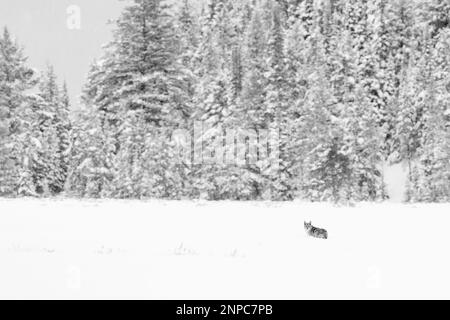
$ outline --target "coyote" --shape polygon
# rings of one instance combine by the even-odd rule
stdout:
[[[304,222],[304,227],[306,232],[309,236],[322,239],[326,239],[328,238],[328,234],[326,230],[314,227],[311,222],[308,223]]]

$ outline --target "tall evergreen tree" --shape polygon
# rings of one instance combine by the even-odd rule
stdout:
[[[114,38],[101,62],[93,67],[86,90],[85,101],[87,108],[93,108],[98,122],[92,127],[98,137],[86,137],[86,142],[98,141],[96,155],[80,161],[78,165],[85,164],[96,182],[94,196],[131,197],[141,197],[156,196],[154,190],[150,192],[142,176],[136,181],[133,174],[138,170],[159,174],[166,171],[176,176],[178,171],[166,166],[171,158],[171,150],[153,148],[173,148],[169,143],[172,131],[185,125],[190,115],[188,91],[188,84],[186,80],[186,73],[178,54],[178,41],[173,28],[173,19],[168,13],[168,7],[160,0],[136,0],[126,8],[117,22],[117,28],[114,33]],[[161,174],[159,178],[168,183],[157,195],[162,196],[174,196],[174,192],[168,191],[170,177]],[[150,144],[150,141],[159,139],[166,142],[161,144]],[[137,145],[142,149],[135,152]],[[81,165],[80,171],[86,167]],[[151,146],[152,152],[147,152]],[[128,171],[131,166],[134,171]]]
[[[42,75],[40,80],[37,105],[35,107],[35,111],[37,115],[37,122],[33,129],[36,136],[40,140],[41,148],[34,160],[33,165],[33,179],[38,193],[48,195],[52,194],[55,195],[60,193],[64,190],[67,177],[68,167],[67,151],[69,147],[70,139],[69,107],[66,87],[62,93],[59,87],[53,67],[48,66],[47,71]]]
[[[267,80],[265,103],[265,120],[269,129],[271,134],[276,133],[275,137],[279,137],[279,155],[275,154],[270,155],[278,158],[273,160],[277,162],[276,169],[271,168],[270,177],[272,181],[271,191],[273,200],[288,200],[292,199],[292,187],[290,181],[291,176],[290,167],[291,165],[288,157],[289,125],[289,120],[287,110],[286,84],[284,78],[285,65],[284,44],[284,34],[281,22],[279,9],[276,5],[273,10],[273,16],[268,38],[267,48],[268,52],[267,61],[267,70],[266,74]]]
[[[27,134],[29,129],[33,124],[34,118],[32,110],[30,109],[32,96],[29,91],[34,88],[36,84],[35,71],[27,66],[25,57],[22,49],[14,40],[6,27],[0,39],[0,136],[1,140],[0,147],[0,195],[4,196],[31,195],[35,193],[30,182],[30,158],[29,149],[31,136]],[[24,191],[25,185],[29,187]]]

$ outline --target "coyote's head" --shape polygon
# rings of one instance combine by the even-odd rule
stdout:
[[[304,221],[304,226],[305,230],[310,230],[312,227],[312,222],[310,221],[309,223],[305,222]]]

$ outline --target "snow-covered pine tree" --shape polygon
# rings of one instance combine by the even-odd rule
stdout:
[[[339,151],[342,145],[341,138],[342,125],[339,121],[335,110],[343,104],[336,99],[336,85],[341,82],[342,74],[329,74],[323,48],[315,46],[313,58],[309,63],[312,69],[308,77],[308,84],[302,109],[303,113],[302,130],[305,134],[301,142],[304,146],[305,153],[303,181],[301,181],[305,197],[313,201],[327,201],[332,200],[339,201],[341,190],[347,183],[350,174],[349,159]]]
[[[409,182],[412,183],[413,178],[412,173],[414,164],[417,158],[417,153],[421,146],[424,127],[425,113],[428,107],[428,90],[431,78],[431,71],[429,63],[430,55],[422,54],[417,57],[412,57],[409,66],[403,72],[403,78],[401,79],[398,98],[395,107],[398,111],[395,119],[396,131],[392,138],[396,148],[396,154],[393,154],[395,158],[399,159],[407,163],[409,172]]]
[[[286,70],[284,32],[280,15],[280,8],[275,5],[272,11],[272,20],[267,41],[266,75],[267,81],[265,99],[265,120],[269,129],[271,137],[279,137],[279,153],[271,152],[270,157],[277,157],[272,159],[272,163],[267,174],[271,182],[271,200],[291,200],[293,197],[293,193],[291,180],[292,176],[290,171],[292,164],[288,156],[289,130],[289,123],[287,99],[287,87],[284,75],[284,71]]]
[[[37,122],[34,128],[34,133],[41,143],[41,148],[38,152],[33,162],[33,177],[36,187],[37,192],[46,196],[60,194],[64,189],[67,173],[67,164],[63,154],[68,149],[68,134],[67,130],[69,110],[64,110],[65,106],[61,98],[60,92],[54,70],[52,66],[48,66],[46,72],[42,74],[39,85],[39,90],[38,95],[39,99],[35,109],[37,116]]]
[[[242,37],[241,32],[241,20],[237,8],[242,4],[220,0],[211,0],[200,18],[201,32],[201,40],[196,56],[196,75],[198,80],[194,97],[195,108],[192,119],[193,123],[200,124],[206,129],[197,139],[201,139],[203,153],[214,154],[224,148],[224,141],[218,141],[212,133],[224,133],[219,131],[233,125],[234,121],[233,115],[238,112],[241,97],[243,72],[241,62],[241,48],[239,44]],[[202,193],[206,198],[218,200],[230,198],[235,199],[239,198],[242,190],[246,185],[245,179],[239,180],[243,176],[241,169],[232,164],[227,164],[222,161],[209,161],[203,156],[193,165],[193,194],[198,196]],[[236,179],[240,183],[228,183],[234,177],[240,177]]]
[[[387,24],[386,9],[386,3],[381,0],[368,1],[367,8],[367,30],[368,38],[365,44],[362,52],[365,58],[361,67],[361,74],[363,87],[366,91],[370,102],[370,106],[377,115],[377,124],[385,130],[387,136],[389,127],[393,124],[389,120],[388,112],[394,90],[393,89],[392,73],[393,69],[391,56],[392,50],[390,46],[391,40]]]
[[[25,57],[22,49],[14,40],[6,27],[0,39],[0,140],[0,196],[16,196],[20,193],[22,195],[34,195],[34,190],[30,182],[29,161],[29,145],[30,141],[29,128],[33,125],[34,117],[30,105],[30,101],[32,97],[31,90],[35,87],[36,83],[35,71],[26,65],[27,58]]]
[[[285,58],[286,66],[284,71],[286,82],[287,113],[286,116],[290,119],[284,129],[289,137],[286,150],[291,163],[291,184],[296,193],[296,196],[301,196],[301,190],[304,183],[305,176],[304,163],[308,149],[307,141],[311,138],[307,129],[305,121],[307,110],[305,110],[307,98],[306,96],[311,87],[312,82],[310,77],[316,70],[317,66],[316,64],[322,52],[319,53],[317,49],[323,47],[325,38],[320,32],[318,11],[313,10],[312,4],[303,2],[291,1],[290,12],[286,33],[285,46]],[[307,23],[301,18],[305,11],[305,6],[309,8]]]
[[[387,30],[383,41],[385,49],[381,51],[380,57],[384,60],[384,67],[379,71],[384,77],[383,88],[386,104],[385,110],[382,110],[380,122],[384,129],[386,142],[384,147],[386,155],[393,162],[399,162],[405,159],[398,158],[399,152],[398,140],[395,134],[397,124],[395,120],[399,112],[399,107],[398,102],[405,73],[412,58],[414,50],[421,50],[418,46],[420,36],[414,30],[415,21],[414,18],[414,3],[409,1],[403,1],[389,2],[385,4],[384,11],[384,19],[383,28]]]
[[[111,136],[114,132],[113,127],[106,125],[104,119],[105,119],[104,112],[100,112],[91,106],[84,106],[83,109],[74,112],[74,120],[73,125],[70,152],[70,162],[68,178],[68,194],[80,197],[97,198],[107,195],[113,178],[112,173],[112,164],[114,155],[116,151],[116,140]]]
[[[190,100],[186,104],[190,113],[192,109],[192,101],[195,91],[195,84],[198,79],[195,76],[195,54],[199,45],[199,27],[197,14],[194,14],[191,6],[188,0],[183,0],[183,3],[178,14],[177,25],[176,23],[177,33],[177,39],[179,50],[177,54],[179,56],[180,62],[183,66],[186,72],[187,93]]]
[[[305,131],[311,136],[303,138],[303,142],[307,145],[304,169],[304,188],[305,194],[309,199],[317,201],[345,200],[350,189],[351,171],[351,165],[349,155],[345,153],[343,149],[345,142],[346,131],[345,122],[346,116],[344,112],[349,102],[345,100],[347,91],[355,86],[355,77],[354,73],[356,61],[353,49],[353,40],[351,33],[343,23],[344,19],[340,16],[333,19],[335,31],[328,35],[326,41],[322,40],[320,33],[315,32],[311,44],[314,59],[309,64],[312,68],[310,74],[303,109]],[[330,52],[329,48],[334,48]]]
[[[342,70],[346,76],[342,99],[345,107],[340,110],[340,117],[343,127],[343,145],[340,152],[349,159],[351,174],[347,196],[348,199],[362,201],[384,199],[384,188],[381,167],[383,157],[381,152],[384,142],[381,135],[380,121],[383,117],[386,100],[384,96],[385,85],[384,84],[382,58],[378,55],[383,49],[379,37],[380,28],[382,24],[383,6],[379,3],[372,1],[363,1],[347,9],[347,41],[342,37],[342,43],[348,42],[350,46],[342,46],[341,56],[348,58],[347,62]]]
[[[195,67],[198,80],[194,101],[196,107],[194,111],[194,118],[197,120],[210,122],[213,126],[223,122],[223,119],[229,115],[227,88],[229,87],[228,81],[231,81],[231,59],[232,37],[229,12],[223,0],[210,0],[208,3],[208,9],[201,18],[201,38],[199,47],[196,54],[196,63]]]
[[[246,63],[244,66],[244,71],[243,88],[241,110],[238,110],[239,120],[246,127],[251,128],[256,130],[268,128],[264,113],[264,100],[266,80],[264,73],[264,59],[266,47],[264,30],[261,19],[259,7],[253,10],[252,18],[246,31],[245,39],[244,56]]]
[[[110,185],[112,178],[112,170],[113,160],[119,146],[118,139],[121,120],[119,112],[119,93],[121,75],[114,60],[114,54],[108,49],[100,61],[94,62],[91,67],[82,95],[82,109],[72,113],[74,118],[71,139],[68,189],[70,194],[95,198],[102,196]]]
[[[424,87],[425,90],[422,95],[423,102],[425,107],[421,109],[422,114],[421,118],[423,125],[418,127],[420,134],[420,146],[418,152],[419,158],[414,169],[411,173],[410,190],[411,200],[415,201],[438,202],[448,202],[450,199],[450,131],[447,125],[445,116],[450,102],[450,93],[448,89],[448,81],[450,74],[450,60],[448,56],[448,51],[450,48],[450,32],[448,28],[440,30],[438,35],[436,44],[433,50],[430,58],[433,63]]]
[[[149,170],[155,173],[166,171],[176,175],[177,171],[165,166],[170,158],[160,161],[153,157],[170,154],[170,150],[152,150],[153,159],[143,156],[152,141],[164,141],[160,144],[151,144],[152,149],[163,145],[168,148],[171,134],[173,130],[184,126],[190,115],[189,107],[185,104],[189,99],[185,73],[177,52],[178,45],[173,26],[173,18],[169,15],[168,7],[161,0],[136,0],[125,8],[117,23],[113,41],[109,44],[107,52],[99,65],[94,68],[86,90],[87,108],[94,108],[100,126],[92,128],[94,136],[87,139],[87,141],[106,139],[102,152],[96,154],[101,157],[92,168],[95,173],[96,182],[101,175],[102,185],[106,180],[115,181],[103,190],[91,187],[107,197],[143,197],[156,196],[155,190],[149,190],[144,179],[136,181],[133,173],[140,170],[142,176]],[[163,197],[171,193],[166,188],[157,195]],[[93,163],[93,158],[86,158],[81,164]],[[138,147],[142,148],[136,152],[131,151]],[[134,171],[129,172],[130,165]]]
[[[56,193],[61,193],[65,190],[69,169],[69,156],[70,152],[72,127],[70,117],[70,108],[71,108],[68,90],[65,80],[60,91],[60,103],[56,113],[57,143],[58,145],[56,158],[57,164],[58,178],[54,184],[54,189]]]

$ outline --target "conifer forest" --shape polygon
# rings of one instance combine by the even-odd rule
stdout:
[[[367,202],[388,200],[384,169],[385,165],[402,164],[407,171],[404,200],[408,202],[450,202],[450,2],[445,0],[236,0],[178,1],[174,4],[159,0],[128,0],[114,26],[111,41],[104,46],[102,56],[94,57],[79,102],[69,98],[67,84],[57,78],[54,68],[49,64],[47,70],[36,70],[28,63],[26,51],[6,25],[0,36],[0,197],[10,198],[31,197],[45,198],[60,197],[98,199],[170,199],[237,200]]]

